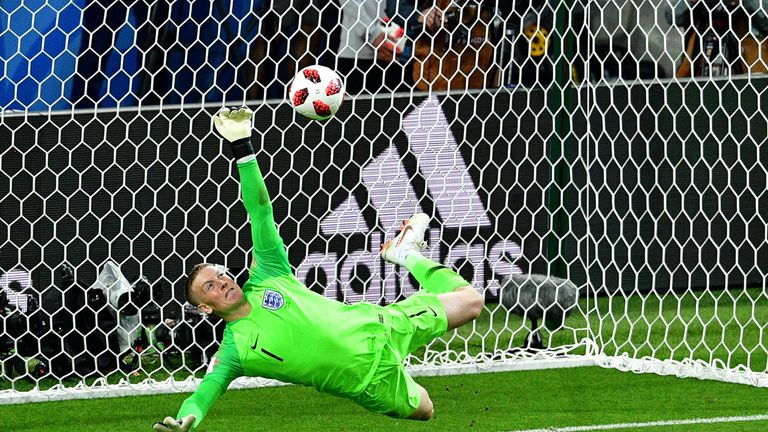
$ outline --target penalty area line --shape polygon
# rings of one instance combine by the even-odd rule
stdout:
[[[709,418],[703,418],[676,420],[633,423],[625,423],[583,426],[565,427],[554,427],[535,429],[509,431],[512,432],[573,432],[626,429],[633,428],[645,428],[665,426],[723,423],[739,422],[762,421],[768,420],[768,415],[754,415],[750,416],[721,417]]]

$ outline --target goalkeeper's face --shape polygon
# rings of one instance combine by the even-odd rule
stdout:
[[[226,315],[240,306],[246,301],[241,287],[226,273],[226,269],[222,266],[212,266],[208,265],[200,270],[193,281],[191,288],[195,299],[198,304],[198,309],[207,314],[215,313],[219,315]]]

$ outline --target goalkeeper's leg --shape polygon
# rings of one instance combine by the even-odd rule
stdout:
[[[427,247],[424,238],[424,234],[429,225],[429,217],[425,214],[419,213],[406,220],[395,238],[385,243],[382,247],[381,256],[386,261],[406,267],[425,291],[436,294],[443,306],[448,320],[448,331],[477,318],[480,314],[484,305],[484,298],[460,275],[444,266],[425,257],[419,252]]]

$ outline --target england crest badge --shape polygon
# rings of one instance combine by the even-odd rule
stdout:
[[[276,291],[270,290],[265,290],[262,303],[262,307],[272,310],[278,310],[283,306],[285,302],[282,294]]]

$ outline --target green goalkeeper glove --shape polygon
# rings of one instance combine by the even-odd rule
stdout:
[[[154,423],[153,428],[155,431],[164,432],[186,432],[191,431],[196,419],[195,415],[189,415],[177,420],[171,417],[166,417],[162,423],[158,422]]]
[[[253,147],[250,141],[252,130],[251,120],[254,112],[245,106],[238,109],[222,108],[219,112],[213,115],[213,121],[215,128],[222,137],[229,142],[233,154],[237,160],[253,155]]]

